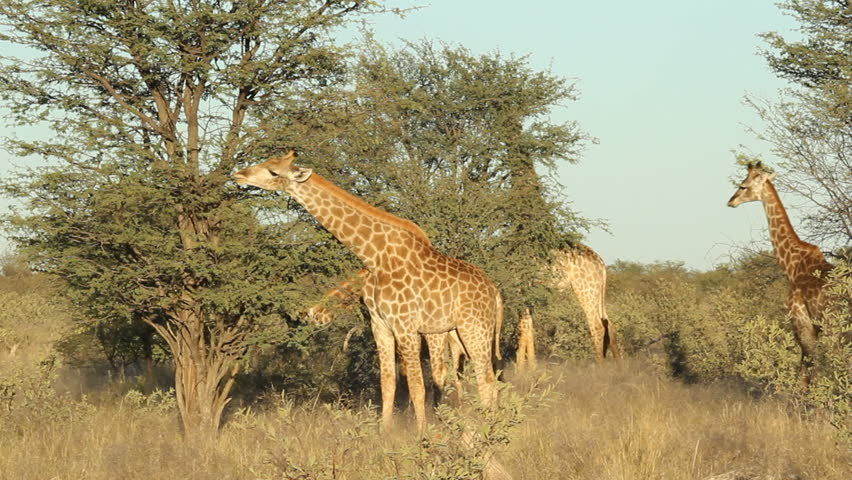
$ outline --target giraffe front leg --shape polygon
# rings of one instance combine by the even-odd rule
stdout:
[[[373,320],[371,325],[378,352],[380,372],[382,403],[382,425],[385,430],[392,425],[394,403],[396,388],[395,342],[392,331],[379,321]],[[371,313],[371,315],[374,319],[378,317]]]
[[[460,402],[463,393],[460,378],[461,362],[461,358],[463,354],[463,348],[458,337],[457,332],[451,330],[450,332],[438,334],[425,334],[426,341],[430,359],[430,364],[432,371],[433,380],[440,396],[441,402],[446,392],[446,387],[449,375],[452,375],[452,384],[458,401]],[[447,367],[446,356],[447,347],[449,347],[450,357],[450,364],[449,368]]]
[[[604,354],[605,354],[607,350],[611,352],[613,357],[617,362],[621,363],[622,357],[621,349],[617,342],[615,328],[608,318],[604,315],[602,322],[605,328],[604,341],[604,347],[605,345]]]

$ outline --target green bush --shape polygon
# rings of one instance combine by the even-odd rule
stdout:
[[[742,330],[744,358],[737,366],[737,371],[744,379],[763,393],[787,397],[806,415],[825,415],[836,429],[841,442],[852,453],[852,356],[852,276],[849,263],[842,262],[836,266],[827,279],[828,304],[819,323],[820,333],[812,370],[813,378],[808,388],[803,388],[800,375],[800,350],[786,322],[774,321],[760,316],[746,323]]]
[[[762,316],[758,316],[746,322],[740,329],[742,339],[740,345],[743,352],[743,359],[736,367],[736,372],[755,389],[761,392],[787,395],[795,392],[800,386],[799,378],[800,352],[792,332],[777,319],[768,319]]]
[[[34,425],[69,421],[90,414],[93,407],[84,401],[75,401],[69,395],[58,393],[53,385],[58,375],[61,363],[55,355],[49,355],[34,369],[18,367],[4,371],[0,378],[0,430],[19,428],[23,425]]]
[[[826,412],[832,425],[836,428],[843,443],[852,452],[852,264],[841,261],[829,275],[826,286],[829,299],[828,306],[821,320],[821,331],[815,363],[815,377],[806,393],[806,403]]]

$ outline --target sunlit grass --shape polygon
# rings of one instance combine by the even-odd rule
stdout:
[[[682,479],[700,479],[730,471],[752,472],[762,478],[847,478],[850,459],[835,444],[834,432],[825,422],[803,420],[781,404],[767,400],[756,400],[729,387],[685,385],[670,379],[651,376],[635,365],[620,368],[613,366],[572,368],[562,365],[550,368],[565,371],[552,403],[521,428],[514,443],[512,465],[520,478],[609,479],[667,478]],[[536,459],[529,463],[543,466],[544,473],[519,470],[521,459]]]
[[[552,363],[531,374],[505,374],[517,393],[525,393],[542,374],[554,389],[544,397],[525,395],[527,417],[511,431],[511,443],[498,452],[499,461],[517,479],[701,479],[731,471],[745,472],[752,478],[847,480],[850,458],[836,446],[832,429],[819,419],[799,417],[790,408],[773,401],[752,398],[731,387],[684,385],[672,379],[655,377],[636,364],[596,366]],[[427,466],[444,460],[420,449],[408,411],[399,412],[398,426],[381,435],[375,409],[322,405],[302,407],[283,399],[253,410],[232,411],[219,437],[189,441],[181,434],[175,411],[167,401],[149,402],[136,394],[96,406],[87,405],[69,411],[49,409],[41,415],[7,411],[0,424],[0,479],[148,479],[152,478],[223,479],[309,478],[314,479],[430,478]]]

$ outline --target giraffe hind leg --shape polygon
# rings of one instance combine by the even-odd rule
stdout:
[[[434,393],[434,400],[436,404],[441,401],[445,391],[448,373],[446,358],[446,349],[449,338],[449,333],[442,333],[438,334],[424,334],[427,346],[433,382],[436,391]]]
[[[613,324],[604,316],[601,320],[604,327],[604,356],[606,356],[607,351],[611,352],[612,356],[615,360],[620,361],[622,356],[620,347],[617,342]]]
[[[452,377],[452,382],[455,392],[455,402],[460,405],[464,394],[461,378],[464,368],[464,357],[466,354],[457,330],[453,330],[447,334],[451,358],[451,369],[449,373]]]
[[[809,315],[803,298],[798,294],[792,293],[788,299],[788,307],[795,338],[801,350],[800,368],[801,382],[803,387],[807,388],[810,384],[812,377],[813,363],[812,359],[816,346],[818,332]]]
[[[459,325],[458,334],[472,364],[477,381],[480,400],[483,405],[495,405],[497,398],[497,392],[496,377],[492,363],[493,327],[484,329],[485,325],[476,325],[472,328],[467,325]]]
[[[397,343],[400,356],[405,366],[406,378],[408,385],[409,395],[414,408],[415,415],[418,431],[422,434],[425,429],[426,418],[425,399],[425,388],[422,369],[420,362],[420,335],[416,333],[402,334],[397,337]]]

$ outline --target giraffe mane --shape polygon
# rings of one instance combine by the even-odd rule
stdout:
[[[318,186],[331,194],[345,204],[350,206],[378,220],[383,223],[403,229],[412,234],[428,246],[432,246],[430,239],[422,229],[413,222],[396,216],[384,210],[369,204],[356,196],[342,189],[321,175],[314,173],[308,180],[308,182],[314,182]]]

